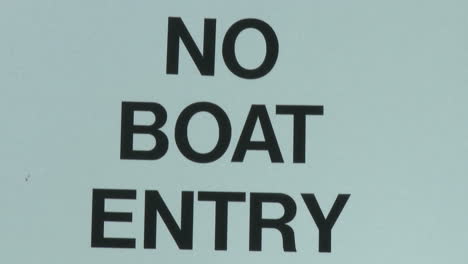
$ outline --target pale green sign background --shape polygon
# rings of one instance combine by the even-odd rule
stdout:
[[[468,3],[464,1],[374,1],[368,0],[332,1],[104,1],[1,0],[0,5],[0,182],[2,189],[0,193],[0,263],[375,263],[466,263],[468,236],[467,222],[468,122],[467,92],[468,78]],[[228,251],[214,251],[214,204],[195,201],[194,250],[180,251],[163,225],[158,226],[158,250],[143,249],[144,190],[160,190],[175,217],[179,219],[180,191],[202,191],[281,192],[293,196],[299,209],[291,225],[296,233],[297,253],[283,253],[280,234],[273,230],[264,231],[263,252],[248,252],[248,202],[230,205]],[[197,164],[189,161],[180,154],[173,140],[175,119],[186,106],[199,100],[217,103],[229,114],[233,129],[232,142],[225,155],[213,164]],[[280,48],[277,64],[266,77],[256,80],[239,79],[229,71],[222,60],[221,47],[224,34],[232,24],[243,18],[258,18],[270,24],[278,36]],[[169,118],[164,130],[170,137],[169,153],[159,161],[137,161],[119,160],[121,101],[139,101],[158,102],[167,108]],[[167,22],[169,16],[181,16],[197,43],[202,44],[203,18],[217,18],[216,72],[214,77],[201,77],[182,45],[180,75],[165,75]],[[133,212],[133,223],[106,223],[106,236],[136,237],[137,249],[91,249],[91,201],[93,188],[137,189],[137,201],[109,201],[106,210]],[[285,164],[271,164],[266,153],[248,152],[244,163],[230,163],[232,154],[251,104],[266,104],[284,157]],[[350,193],[351,197],[333,229],[332,253],[318,253],[318,231],[299,193],[315,193],[326,213],[338,193]],[[292,117],[275,115],[275,104],[324,105],[325,115],[307,118],[307,164],[292,164]],[[236,50],[242,66],[254,67],[262,61],[265,48],[262,36],[252,29],[239,35]],[[190,122],[190,137],[196,150],[209,150],[215,143],[217,128],[211,116],[200,114]],[[282,208],[267,205],[265,218],[282,215]],[[137,146],[150,148],[153,143],[150,137],[137,137]],[[138,122],[151,123],[151,115],[139,115]]]

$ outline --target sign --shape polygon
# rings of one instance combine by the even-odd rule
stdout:
[[[6,42],[2,43],[2,149],[2,248],[6,249],[0,260],[17,263],[126,263],[130,262],[213,263],[261,262],[266,263],[344,263],[462,262],[466,259],[464,223],[468,215],[464,210],[466,161],[464,92],[466,60],[464,3],[368,3],[353,1],[344,3],[300,2],[289,3],[231,2],[171,3],[84,1],[78,3],[25,1],[6,4],[2,16],[8,26],[3,30]]]

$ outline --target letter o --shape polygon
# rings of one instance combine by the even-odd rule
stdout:
[[[226,151],[230,143],[231,137],[231,126],[230,121],[227,115],[220,107],[215,104],[207,102],[199,102],[187,106],[181,113],[176,121],[175,132],[175,138],[176,144],[181,153],[189,160],[199,163],[207,163],[212,162],[220,158]],[[192,117],[199,112],[208,112],[216,119],[219,130],[219,135],[217,144],[209,153],[200,153],[195,151],[190,145],[188,138],[188,124]]]
[[[255,79],[263,77],[271,71],[275,64],[278,56],[279,46],[277,37],[273,29],[265,22],[257,19],[244,19],[235,23],[228,29],[223,42],[223,49],[222,51],[224,60],[226,65],[232,73],[242,78],[249,79]],[[248,28],[252,28],[258,30],[264,37],[266,44],[266,53],[265,58],[261,65],[254,69],[246,69],[241,66],[238,61],[235,54],[235,44],[239,33]]]

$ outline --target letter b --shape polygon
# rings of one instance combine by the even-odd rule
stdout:
[[[121,139],[121,148],[120,157],[121,159],[140,160],[155,160],[159,159],[165,155],[168,149],[168,137],[160,130],[164,125],[167,119],[167,113],[163,106],[157,103],[137,102],[122,102]],[[155,138],[156,142],[155,147],[151,150],[133,150],[133,134],[150,134]],[[134,124],[134,111],[147,111],[152,112],[155,116],[155,122],[151,125],[147,126],[137,125]]]

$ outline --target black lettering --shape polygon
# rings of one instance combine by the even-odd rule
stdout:
[[[273,163],[282,163],[283,160],[275,134],[267,111],[265,105],[252,105],[246,120],[244,127],[242,131],[237,145],[233,155],[232,162],[241,162],[244,160],[247,150],[267,150]],[[257,120],[259,121],[261,126],[265,141],[252,141],[251,139]]]
[[[276,105],[276,113],[281,115],[293,115],[293,123],[294,121],[293,130],[293,163],[305,163],[306,132],[306,115],[323,115],[323,106],[294,105]]]
[[[178,74],[179,62],[179,41],[182,40],[199,71],[202,75],[213,76],[215,67],[215,43],[216,23],[216,19],[205,19],[204,24],[203,54],[201,53],[180,17],[169,17],[168,22],[167,60],[166,69],[166,74]]]
[[[122,102],[121,139],[121,146],[120,159],[138,160],[155,160],[164,156],[168,149],[168,138],[160,129],[165,123],[167,119],[167,115],[166,111],[162,105],[156,103],[136,102]],[[155,138],[156,144],[154,148],[148,151],[136,150],[133,149],[133,134],[150,134]],[[134,125],[134,111],[147,111],[152,112],[155,116],[155,121],[151,126]]]
[[[214,201],[216,206],[215,211],[215,250],[227,250],[227,237],[228,229],[227,231],[228,221],[228,202],[245,202],[245,193],[239,192],[199,192],[198,197],[199,201]]]
[[[275,193],[251,193],[250,200],[250,226],[249,251],[261,251],[262,247],[262,228],[270,228],[277,229],[281,233],[283,241],[283,251],[296,252],[294,232],[292,228],[287,224],[296,216],[296,205],[293,199],[289,196],[285,194]],[[282,205],[284,209],[284,215],[278,219],[262,219],[262,204],[267,202],[272,203],[277,203]]]
[[[212,103],[204,102],[198,102],[190,105],[182,111],[177,120],[175,130],[175,138],[177,146],[182,154],[187,158],[192,161],[200,163],[205,163],[212,162],[220,158],[224,154],[228,147],[231,139],[231,125],[227,114],[218,106]],[[216,145],[213,150],[207,153],[200,153],[195,151],[190,145],[188,138],[188,133],[187,131],[189,122],[193,116],[200,112],[208,112],[216,119],[219,130],[219,137]]]
[[[224,60],[226,65],[230,71],[239,77],[247,79],[255,79],[263,77],[271,71],[275,64],[278,56],[279,48],[278,40],[274,31],[268,24],[263,21],[256,19],[244,19],[235,23],[228,29],[223,42],[223,49],[222,51]],[[238,61],[235,54],[235,43],[239,34],[247,28],[252,28],[257,30],[262,34],[265,39],[266,45],[266,51],[265,58],[261,65],[254,69],[246,69],[241,66]]]
[[[104,224],[106,221],[113,222],[132,222],[132,213],[122,212],[105,212],[105,199],[136,199],[136,190],[125,190],[103,189],[93,189],[92,202],[92,219],[91,242],[91,247],[106,248],[135,248],[135,239],[131,238],[108,238],[104,237]]]
[[[339,194],[332,207],[326,219],[325,218],[319,205],[314,194],[302,194],[303,199],[318,228],[319,232],[319,252],[331,252],[331,231],[349,198],[351,194]]]
[[[144,248],[149,249],[156,248],[157,212],[159,214],[179,248],[182,249],[192,249],[193,245],[193,209],[194,199],[193,192],[182,192],[182,196],[181,223],[180,228],[161,197],[158,191],[145,191],[145,209],[144,232]]]

